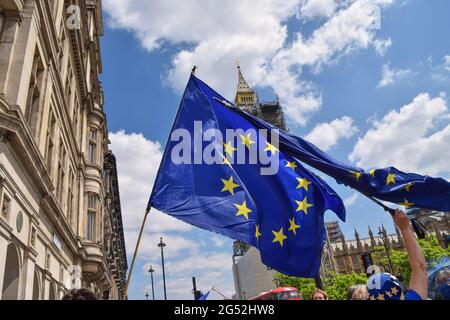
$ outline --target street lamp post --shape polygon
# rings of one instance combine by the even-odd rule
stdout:
[[[164,247],[167,245],[163,242],[163,238],[161,236],[160,241],[161,242],[157,245],[161,250],[162,268],[163,273],[163,277],[164,295],[164,299],[167,300],[166,287],[165,273],[164,258],[164,252],[163,254]]]
[[[391,261],[388,248],[387,248],[385,236],[380,227],[379,228],[379,234],[382,240],[383,244],[387,257],[390,269],[391,274],[395,273],[394,272],[393,266]]]
[[[153,274],[155,270],[153,269],[151,265],[150,266],[148,272],[150,273],[151,277],[152,292],[152,296],[153,300],[155,300],[154,285]]]

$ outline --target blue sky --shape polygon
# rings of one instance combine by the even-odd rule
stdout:
[[[263,0],[256,9],[253,1],[228,1],[221,4],[203,0],[192,1],[189,5],[172,0],[103,0],[105,19],[105,34],[102,40],[103,82],[111,147],[118,157],[119,175],[128,254],[131,259],[137,233],[165,143],[185,84],[194,63],[199,67],[197,75],[232,100],[237,81],[235,60],[239,60],[245,77],[264,100],[273,100],[275,92],[279,94],[291,132],[307,138],[340,160],[367,168],[394,166],[401,170],[450,178],[450,136],[450,117],[448,99],[450,79],[449,2],[445,0],[422,1],[366,0],[337,1],[331,0]],[[147,266],[154,265],[157,298],[162,298],[162,289],[159,250],[156,245],[161,235],[167,242],[166,254],[169,298],[191,299],[191,277],[196,275],[199,288],[206,292],[212,285],[230,297],[234,292],[231,265],[231,240],[191,227],[159,213],[150,215],[129,293],[131,299],[143,299],[146,291],[151,292]],[[347,203],[347,222],[340,224],[347,238],[353,238],[354,228],[366,237],[368,224],[375,229],[383,223],[390,232],[394,229],[390,217],[369,201],[349,189],[327,180]],[[326,213],[327,219],[336,219],[332,214]],[[221,298],[213,293],[211,298]]]

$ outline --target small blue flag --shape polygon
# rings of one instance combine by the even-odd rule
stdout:
[[[198,300],[203,301],[207,299],[210,293],[210,291],[208,291],[208,292],[200,297],[199,298]]]
[[[345,210],[342,199],[319,177],[302,166],[297,159],[281,150],[276,142],[276,130],[265,133],[233,109],[223,105],[230,103],[192,74],[180,105],[163,157],[149,202],[149,206],[195,226],[247,243],[259,249],[264,264],[285,274],[302,277],[314,277],[318,275],[322,250],[325,239],[324,214],[326,210],[333,210],[341,219],[345,221]],[[209,152],[219,161],[212,163],[203,157]],[[230,129],[234,135],[229,139]],[[261,159],[253,159],[255,154]],[[204,130],[199,132],[199,126]]]

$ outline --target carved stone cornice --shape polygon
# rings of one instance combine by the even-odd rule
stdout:
[[[24,17],[23,10],[5,10],[4,9],[3,14],[7,20],[8,19],[14,20],[19,23],[21,23],[22,22]]]

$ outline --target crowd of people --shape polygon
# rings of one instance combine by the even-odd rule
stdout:
[[[397,210],[393,218],[396,224],[399,228],[403,237],[408,258],[411,269],[411,277],[408,287],[404,288],[396,277],[388,273],[377,273],[369,277],[366,285],[358,284],[349,287],[347,299],[350,300],[424,300],[428,299],[428,283],[427,264],[423,253],[411,227],[407,216],[402,210]],[[435,299],[444,300],[450,300],[450,268],[444,268],[436,274],[434,286],[436,292]],[[88,289],[71,290],[62,300],[96,300],[95,294]],[[316,288],[312,295],[312,300],[328,300],[328,294],[323,290]]]
[[[353,285],[349,287],[347,299],[350,300],[424,300],[428,299],[428,281],[427,266],[423,251],[422,251],[411,227],[407,216],[402,210],[397,210],[393,218],[400,230],[404,240],[405,246],[412,272],[408,287],[404,288],[396,277],[388,273],[380,273],[371,275],[368,280],[366,285]],[[434,285],[436,292],[435,299],[444,300],[450,300],[450,268],[444,268],[437,273]],[[312,295],[312,300],[328,300],[327,292],[317,288]]]

